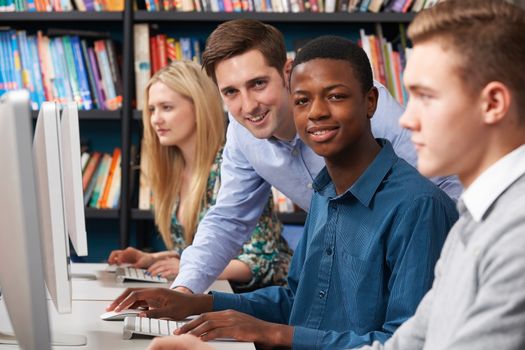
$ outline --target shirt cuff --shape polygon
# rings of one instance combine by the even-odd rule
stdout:
[[[321,335],[323,331],[304,327],[294,326],[293,338],[292,343],[292,349],[317,349],[318,340]]]
[[[213,311],[219,311],[231,309],[240,311],[240,294],[225,293],[212,291],[210,293],[213,297]]]
[[[203,293],[213,282],[213,278],[209,283],[206,277],[199,274],[195,274],[189,273],[191,274],[179,274],[170,287],[172,289],[181,286],[190,289],[193,293],[198,294]],[[189,277],[193,275],[195,277]]]

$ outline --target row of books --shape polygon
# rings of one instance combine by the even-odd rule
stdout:
[[[25,88],[30,92],[32,107],[36,111],[43,101],[57,101],[61,103],[75,101],[81,110],[99,109],[108,110],[115,110],[121,107],[122,100],[122,82],[117,59],[115,44],[109,39],[94,40],[92,47],[87,40],[74,35],[68,35],[52,37],[46,36],[40,31],[35,35],[28,35],[25,30],[10,30],[0,30],[0,94],[6,91]]]
[[[119,203],[121,187],[121,149],[115,148],[112,154],[104,153],[95,151],[91,153],[85,151],[82,155],[82,182],[84,194],[84,203],[86,207],[111,209],[119,207]]]
[[[200,63],[201,57],[201,44],[198,39],[185,37],[181,38],[176,38],[163,34],[150,35],[150,29],[149,24],[134,24],[134,55],[136,84],[137,110],[143,110],[144,106],[144,95],[145,87],[152,74],[172,61],[184,59],[187,60],[193,60]]]
[[[124,7],[124,0],[74,0],[73,4],[70,0],[0,0],[0,12],[61,12],[76,11],[94,11],[98,12],[107,11],[123,11]]]
[[[438,0],[139,0],[139,6],[143,6],[148,11],[207,12],[274,12],[281,13],[322,12],[326,13],[341,12],[372,12],[377,13],[382,11],[403,13],[410,12],[417,12],[434,5]]]
[[[406,60],[409,50],[406,46],[405,30],[403,24],[399,24],[401,40],[397,44],[387,41],[383,36],[381,26],[376,24],[376,34],[367,35],[364,29],[360,29],[360,35],[359,44],[367,54],[372,67],[374,79],[387,87],[390,92],[401,105],[406,105],[408,98],[407,92],[403,84],[403,72],[406,65]]]

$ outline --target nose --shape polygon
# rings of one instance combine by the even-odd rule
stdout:
[[[308,114],[308,118],[311,120],[324,119],[328,117],[329,117],[329,109],[328,109],[326,101],[325,102],[323,98],[317,97],[312,100],[312,101],[310,109]]]
[[[412,131],[417,130],[420,128],[420,124],[417,116],[419,112],[415,111],[415,107],[411,104],[409,99],[406,109],[400,118],[399,121],[400,126],[404,128]]]
[[[253,95],[248,92],[241,92],[241,97],[242,101],[241,106],[243,114],[251,114],[256,111],[258,107],[258,103],[254,97]]]
[[[156,126],[161,125],[163,120],[159,114],[157,108],[150,113],[150,122],[152,126]]]

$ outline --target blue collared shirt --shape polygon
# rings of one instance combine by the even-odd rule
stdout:
[[[325,165],[324,159],[316,154],[296,136],[291,142],[280,141],[275,139],[258,139],[230,116],[221,172],[221,186],[216,204],[200,223],[192,245],[183,251],[180,271],[172,287],[183,285],[196,293],[202,292],[214,281],[231,259],[237,255],[243,243],[248,239],[260,216],[273,186],[283,193],[295,203],[307,211],[311,202],[313,180]],[[398,156],[415,166],[417,157],[410,139],[410,131],[400,128],[398,120],[404,110],[392,97],[384,86],[375,83],[379,93],[378,106],[371,121],[372,131],[375,137],[384,138],[389,140]],[[460,195],[461,187],[456,178],[432,179],[454,199]]]
[[[338,196],[326,169],[322,170],[314,183],[314,194],[303,236],[294,255],[289,273],[289,288],[271,287],[239,295],[220,293],[214,293],[214,310],[234,309],[270,322],[294,325],[293,348],[312,349],[348,348],[371,343],[375,340],[383,342],[407,319],[414,313],[419,302],[432,284],[434,265],[438,258],[447,233],[458,217],[454,202],[403,160],[397,157],[388,141],[380,140],[382,150],[360,178],[344,193]]]

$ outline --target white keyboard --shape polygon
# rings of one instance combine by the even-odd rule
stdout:
[[[154,337],[172,335],[174,330],[179,328],[188,321],[175,321],[142,317],[128,316],[124,318],[123,339],[131,339],[135,335],[149,336]]]
[[[145,282],[162,283],[168,283],[168,280],[166,278],[158,276],[153,276],[147,273],[146,269],[135,268],[131,267],[118,267],[116,270],[116,278],[118,282],[133,281]]]

